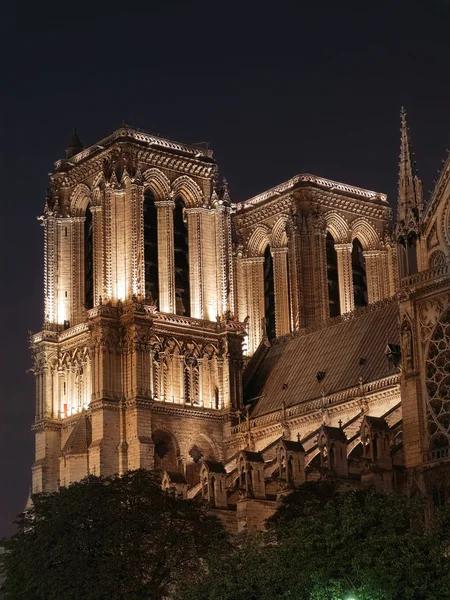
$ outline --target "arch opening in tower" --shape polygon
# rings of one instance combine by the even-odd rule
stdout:
[[[351,254],[352,270],[354,305],[355,309],[363,307],[368,304],[366,268],[365,260],[362,246],[359,240],[356,237],[353,241],[352,253]]]
[[[265,328],[265,333],[269,340],[276,338],[275,310],[275,298],[274,277],[273,260],[269,244],[267,246],[264,255],[264,304]]]
[[[145,297],[147,302],[156,303],[159,307],[159,283],[158,260],[158,240],[157,217],[157,210],[153,193],[148,189],[144,195],[144,200],[143,209],[144,213],[143,217],[144,223],[144,251],[145,273]]]
[[[189,270],[189,255],[187,222],[184,203],[180,198],[175,201],[174,216],[174,246],[175,280],[175,292],[176,314],[186,316],[190,316],[190,293]]]
[[[84,279],[85,289],[84,300],[85,308],[89,309],[93,308],[94,302],[93,267],[93,222],[91,209],[91,205],[89,204],[85,212],[84,231]]]
[[[335,242],[332,235],[328,230],[326,238],[326,251],[327,269],[328,291],[329,316],[332,318],[340,315],[340,308],[339,285],[338,277],[337,254],[335,247]]]
[[[414,233],[409,233],[407,240],[406,248],[407,260],[407,274],[412,275],[418,272],[417,255],[417,251],[416,247],[417,243],[417,235]]]

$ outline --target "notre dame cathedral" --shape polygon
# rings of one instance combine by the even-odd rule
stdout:
[[[30,337],[36,381],[36,458],[33,468],[33,492],[50,491],[91,474],[109,475],[140,468],[160,470],[163,486],[186,498],[204,497],[232,531],[261,526],[275,509],[277,498],[301,483],[325,477],[338,478],[355,487],[368,486],[410,494],[421,493],[437,506],[450,497],[450,157],[426,205],[412,161],[406,114],[402,110],[398,213],[394,225],[386,195],[304,173],[241,203],[232,203],[225,180],[220,181],[211,149],[173,142],[124,126],[88,149],[83,147],[75,131],[64,158],[55,162],[41,222],[44,231],[45,313],[42,331]]]

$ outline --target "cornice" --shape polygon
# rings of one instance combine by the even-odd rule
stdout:
[[[52,419],[43,419],[38,421],[33,424],[31,428],[34,432],[38,433],[46,431],[52,431],[61,432],[62,424],[60,420]]]
[[[307,186],[295,191],[295,197],[292,192],[268,198],[265,202],[258,203],[239,209],[239,204],[234,205],[236,211],[232,216],[238,229],[246,228],[282,214],[286,214],[294,204],[310,203],[316,208],[318,204],[321,210],[338,211],[346,211],[352,213],[355,217],[360,216],[386,222],[390,221],[392,211],[388,204],[383,201],[377,202],[336,193],[331,190],[318,189],[311,186]]]
[[[229,419],[229,411],[227,410],[220,411],[201,407],[188,406],[179,404],[156,401],[152,401],[151,412],[157,414],[162,414],[185,418],[190,418],[220,422],[227,422]]]
[[[264,192],[241,203],[234,205],[237,212],[239,212],[279,196],[285,192],[295,190],[303,184],[312,185],[331,191],[336,191],[350,195],[355,198],[358,198],[374,202],[387,204],[387,195],[345,184],[310,174],[300,174]]]
[[[87,149],[69,160],[63,159],[55,162],[55,170],[51,178],[55,182],[64,187],[73,187],[88,180],[102,172],[104,160],[108,159],[115,144],[128,142],[127,146],[136,151],[136,159],[142,171],[146,170],[145,165],[152,166],[203,179],[209,179],[217,170],[215,162],[211,159],[200,159],[201,153],[198,158],[192,153],[183,153],[149,144],[149,147],[143,147],[127,137],[116,139],[106,151],[102,143],[97,144]]]

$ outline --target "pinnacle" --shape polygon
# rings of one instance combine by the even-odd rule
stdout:
[[[71,158],[80,152],[84,147],[79,138],[78,135],[76,126],[74,126],[72,136],[70,141],[66,149],[66,156],[68,159]]]

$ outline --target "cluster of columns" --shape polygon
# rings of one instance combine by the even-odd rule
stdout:
[[[93,303],[96,307],[102,301],[125,301],[134,296],[145,300],[145,236],[143,210],[145,186],[127,180],[121,188],[108,186],[90,202],[87,190],[84,204],[92,214],[93,239]],[[182,198],[188,233],[189,261],[190,317],[214,321],[234,306],[230,207],[219,202],[209,207],[199,206],[200,202],[189,198],[189,203]],[[44,218],[45,236],[45,319],[48,323],[73,325],[84,320],[85,286],[85,213],[65,217],[50,213]],[[174,193],[154,197],[157,216],[159,298],[155,299],[161,312],[176,314],[176,304],[174,240]]]
[[[330,315],[328,289],[327,257],[326,244],[327,229],[325,221],[321,222],[317,217],[300,215],[291,218],[286,227],[287,239],[287,246],[270,248],[273,261],[275,300],[275,320],[277,337],[298,329],[315,325],[328,319]],[[251,356],[256,350],[264,337],[265,298],[264,293],[264,258],[261,249],[252,255],[251,250],[247,251],[247,256],[238,255],[235,265],[238,291],[237,300],[237,311],[241,321],[248,317],[249,326],[248,337],[248,352]],[[393,260],[386,248],[363,250],[367,287],[367,300],[369,304],[388,297],[394,293],[392,266]],[[340,315],[355,310],[352,258],[353,242],[333,244],[337,258]]]

